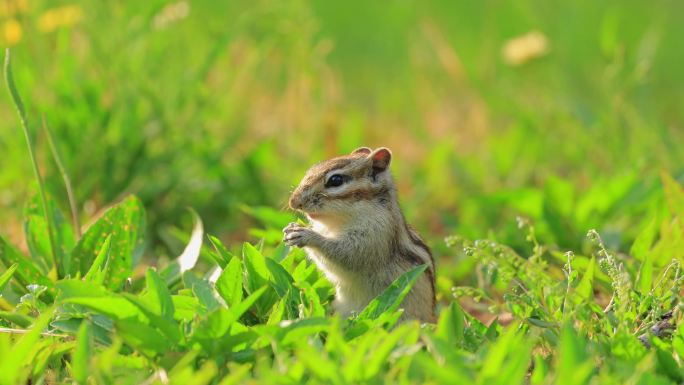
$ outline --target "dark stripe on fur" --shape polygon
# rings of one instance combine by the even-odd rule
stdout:
[[[430,249],[427,245],[413,228],[405,222],[405,227],[413,244],[421,248],[426,252],[429,257],[430,261],[430,265],[426,271],[430,282],[432,293],[432,307],[434,311],[436,304],[435,277],[434,264],[434,259]],[[415,255],[413,256],[419,260],[418,264],[422,264],[425,262],[419,256]]]
[[[381,203],[388,202],[389,198],[389,190],[385,186],[376,191],[371,189],[365,188],[361,188],[348,191],[342,194],[336,195],[331,195],[329,199],[338,199],[343,200],[347,199],[362,200],[372,200],[378,198]]]
[[[326,167],[324,168],[326,169],[321,170],[321,174],[324,174],[332,170],[345,167],[352,163],[353,159],[346,158],[348,159],[342,159],[334,160],[324,163]]]
[[[354,189],[356,190],[351,190],[339,195],[330,196],[331,199],[338,199],[343,200],[347,199],[362,200],[370,200],[374,198],[376,194],[372,190],[364,189]]]
[[[433,266],[434,264],[434,259],[433,257],[430,249],[420,237],[414,229],[412,228],[407,224],[406,229],[411,239],[412,243],[426,251],[429,257],[432,264]]]
[[[436,305],[435,280],[434,270],[432,265],[429,265],[425,272],[427,276],[430,283],[431,290],[432,308],[434,312]],[[417,266],[421,265],[425,263],[421,257],[407,249],[399,250],[399,254],[406,259],[414,265]],[[430,258],[432,259],[431,253]]]

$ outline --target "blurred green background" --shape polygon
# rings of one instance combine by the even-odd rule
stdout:
[[[541,239],[562,249],[582,250],[586,230],[597,227],[611,248],[626,249],[651,214],[662,209],[659,172],[667,172],[682,180],[684,159],[684,22],[684,3],[677,1],[382,1],[136,1],[120,2],[0,0],[0,41],[12,49],[15,79],[27,107],[41,165],[50,191],[68,211],[66,196],[39,123],[43,113],[58,141],[84,220],[128,193],[139,194],[149,212],[152,255],[178,252],[164,234],[171,225],[189,228],[187,206],[197,209],[208,231],[228,240],[243,240],[258,222],[245,212],[245,206],[266,206],[284,210],[288,195],[310,164],[363,146],[388,146],[394,151],[393,167],[406,216],[426,237],[445,265],[451,258],[441,239],[450,234],[491,238],[524,248],[524,233],[516,228],[516,215],[531,218]],[[21,214],[31,187],[32,174],[25,142],[7,92],[0,93],[0,233],[21,240]]]

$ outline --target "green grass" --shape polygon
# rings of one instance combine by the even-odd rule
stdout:
[[[158,268],[141,266],[134,253],[144,231],[144,210],[133,196],[106,211],[67,252],[70,264],[56,270],[49,255],[34,248],[27,257],[0,237],[0,261],[9,268],[0,278],[0,288],[3,292],[0,337],[2,383],[44,382],[109,383],[239,383],[250,380],[260,383],[388,383],[575,384],[680,383],[684,375],[678,359],[684,355],[684,335],[674,322],[681,317],[680,292],[683,278],[679,259],[672,259],[671,251],[683,247],[680,218],[684,218],[684,189],[667,176],[663,177],[669,208],[659,229],[653,224],[642,231],[632,246],[632,257],[609,252],[597,231],[588,233],[594,252],[586,256],[559,252],[537,241],[533,225],[520,218],[520,227],[535,251],[530,255],[520,255],[510,247],[490,240],[470,240],[451,236],[446,242],[477,262],[478,287],[455,287],[443,293],[438,324],[396,323],[401,313],[400,302],[425,266],[407,272],[357,316],[345,319],[329,315],[333,289],[300,250],[289,250],[279,243],[244,244],[239,252],[231,253],[216,237],[210,237],[212,246],[190,243],[179,261]],[[472,298],[500,317],[486,325],[462,308],[456,299]],[[195,264],[201,255],[220,269],[218,275],[199,272]],[[27,226],[29,239],[47,238],[47,229]],[[71,233],[71,223],[55,220],[57,233]],[[56,279],[47,277],[52,270],[62,272]],[[193,232],[203,238],[201,226]]]
[[[680,2],[517,2],[389,1],[385,3],[269,0],[218,2],[201,0],[170,6],[162,1],[94,4],[78,0],[60,8],[49,2],[0,2],[0,41],[12,47],[12,72],[6,70],[5,99],[0,99],[0,206],[0,383],[176,383],[180,384],[297,383],[664,384],[684,382],[681,290],[684,255],[684,125],[680,38],[684,32]],[[330,314],[333,288],[299,250],[289,250],[280,243],[282,226],[297,218],[283,209],[289,192],[311,163],[363,146],[390,146],[403,209],[437,255],[438,324],[397,323],[401,298],[421,270],[410,271],[359,315],[345,320]],[[548,51],[516,67],[501,57],[508,40],[536,30],[548,39]],[[48,29],[49,17],[63,24]],[[19,25],[20,38],[7,32]]]

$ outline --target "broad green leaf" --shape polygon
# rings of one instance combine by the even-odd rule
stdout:
[[[72,375],[78,384],[86,384],[90,371],[90,364],[89,364],[92,352],[92,335],[90,323],[86,321],[81,323],[77,336],[77,345],[72,357]]]
[[[665,195],[671,214],[678,217],[682,221],[684,221],[684,188],[673,178],[667,173],[663,172],[661,175]]]
[[[200,350],[196,349],[192,349],[177,361],[168,373],[169,377],[175,379],[182,375],[183,372],[187,371],[189,367],[192,368],[197,357],[201,352]]]
[[[284,346],[292,344],[298,341],[304,340],[319,333],[329,330],[331,323],[330,319],[318,317],[314,318],[299,319],[287,324],[288,325],[278,328],[277,331],[276,338],[279,343]]]
[[[554,329],[558,328],[558,324],[551,322],[532,317],[529,317],[524,320],[537,327],[549,329]]]
[[[16,312],[0,311],[0,319],[2,319],[15,324],[23,328],[29,327],[34,321],[33,317]]]
[[[215,345],[221,342],[214,340],[221,340],[225,338],[236,319],[232,314],[231,309],[218,308],[201,321],[192,336],[193,340],[202,343],[206,349],[215,350]]]
[[[53,297],[56,293],[53,282],[45,275],[28,259],[10,245],[0,236],[0,261],[6,266],[18,265],[13,276],[23,289],[24,288],[31,284],[39,284],[48,288],[48,297]]]
[[[653,262],[654,266],[662,266],[671,262],[673,256],[679,256],[684,255],[684,225],[684,220],[678,218],[674,220],[668,219],[664,220],[660,228],[659,238],[649,252],[649,255]]]
[[[370,380],[379,374],[380,372],[387,363],[389,356],[401,340],[405,339],[408,334],[415,333],[417,324],[413,323],[414,324],[405,324],[396,328],[378,342],[368,356],[368,358],[363,366],[363,378],[366,380]]]
[[[665,344],[660,344],[653,340],[655,347],[657,360],[658,364],[658,368],[673,381],[677,383],[682,383],[684,380],[684,372],[675,359],[669,349],[666,350]]]
[[[115,296],[115,294],[108,290],[103,286],[93,282],[76,279],[65,279],[60,281],[56,284],[58,289],[60,290],[60,299],[67,299],[73,297],[100,297]]]
[[[13,385],[17,383],[26,383],[28,372],[30,365],[34,358],[36,344],[38,344],[41,337],[41,334],[48,325],[53,313],[50,308],[42,313],[27,333],[18,338],[17,342],[12,345],[11,350],[11,354],[4,355],[0,361],[0,385]]]
[[[292,266],[294,262],[295,253],[290,253],[291,248],[284,243],[279,240],[278,244],[269,256],[273,260],[279,263],[288,273],[293,271]],[[282,234],[282,231],[279,231],[279,234]]]
[[[236,257],[231,253],[230,253],[218,238],[211,235],[207,235],[210,241],[215,250],[218,255],[221,262],[220,264],[223,269]]]
[[[242,264],[240,258],[232,258],[225,267],[221,273],[221,274],[216,282],[216,289],[221,296],[230,308],[236,305],[242,300],[243,290],[243,281]]]
[[[47,370],[50,363],[57,362],[64,360],[64,356],[75,349],[76,343],[75,341],[59,342],[45,338],[39,341],[34,347],[36,353],[31,364],[31,371],[30,375],[34,378],[38,378],[44,375]]]
[[[672,342],[672,346],[674,350],[680,357],[684,357],[684,336],[682,336],[684,329],[680,327],[678,333],[673,337]]]
[[[269,325],[278,325],[282,320],[287,319],[286,313],[286,309],[290,299],[288,298],[282,298],[276,302],[270,312],[267,319],[266,324]]]
[[[24,211],[24,231],[28,247],[33,260],[38,261],[46,268],[45,272],[49,271],[52,265],[52,250],[50,240],[48,233],[48,225],[45,218],[41,200],[36,193],[29,200]],[[52,222],[52,235],[57,249],[56,254],[57,260],[60,265],[60,272],[66,272],[70,271],[71,256],[70,254],[75,244],[74,234],[71,225],[64,217],[54,201],[50,196],[46,196],[48,208],[48,214]]]
[[[248,243],[243,243],[243,261],[246,272],[246,278],[245,287],[248,293],[252,293],[264,286],[271,287],[272,277],[266,263],[266,257],[252,245]],[[260,317],[265,317],[270,309],[271,309],[278,299],[278,296],[274,289],[270,289],[256,302],[257,312]]]
[[[553,236],[557,239],[560,244],[573,244],[573,239],[569,236],[572,232],[572,227],[570,223],[570,217],[572,214],[572,208],[575,196],[574,186],[566,180],[555,177],[551,177],[546,182],[544,186],[544,199],[542,208],[544,222],[550,227]]]
[[[576,288],[576,292],[583,300],[587,300],[593,297],[593,285],[595,262],[595,257],[592,257],[582,278]]]
[[[499,336],[501,333],[501,326],[498,321],[498,317],[495,317],[490,323],[485,333],[485,337],[492,341],[496,340]]]
[[[126,279],[130,276],[134,265],[142,253],[145,228],[145,215],[143,205],[136,196],[129,196],[116,205],[110,208],[93,224],[88,228],[73,250],[71,272],[74,277],[78,272],[83,276],[87,274],[107,238],[111,235],[111,244],[109,252],[109,267],[105,282],[107,287],[118,290]]]
[[[266,265],[270,273],[270,278],[272,286],[280,298],[284,298],[288,291],[296,289],[292,285],[294,280],[286,270],[279,264],[271,258],[265,258]]]
[[[109,255],[111,248],[111,241],[112,237],[110,233],[106,238],[99,251],[98,254],[93,263],[90,267],[84,278],[85,280],[92,281],[99,284],[103,284],[106,276],[109,265]]]
[[[463,311],[457,302],[452,302],[449,307],[443,310],[439,318],[436,331],[436,336],[443,339],[452,346],[456,347],[461,345],[463,340],[465,325],[465,320]]]
[[[193,366],[187,366],[184,371],[180,372],[173,377],[176,384],[191,385],[207,385],[212,383],[218,374],[218,369],[215,361],[211,360],[207,360],[198,370],[192,370]]]
[[[473,384],[475,383],[470,372],[457,363],[449,366],[442,365],[430,355],[426,352],[418,352],[414,358],[416,367],[421,369],[421,371],[425,377],[436,380],[436,383],[445,384]]]
[[[29,254],[37,267],[45,274],[49,273],[53,265],[52,256],[52,252],[49,237],[47,232],[48,227],[44,217],[40,215],[31,214],[31,215],[24,214],[24,234],[28,248]]]
[[[306,281],[316,270],[316,266],[312,263],[307,263],[306,259],[302,259],[292,271],[292,275],[296,282]],[[290,254],[296,254],[299,249],[293,249]]]
[[[630,252],[636,259],[641,260],[645,260],[654,241],[657,234],[658,226],[654,217],[649,223],[637,236],[634,242],[631,247]]]
[[[197,277],[190,271],[186,271],[183,275],[183,281],[186,288],[191,289],[202,305],[210,312],[220,307],[221,305],[215,296],[215,292],[210,283],[203,279]]]
[[[262,287],[250,295],[237,305],[229,309],[221,308],[211,314],[202,322],[193,336],[194,338],[203,339],[212,339],[224,337],[234,323],[238,321],[242,315],[250,309],[267,289],[267,287]]]
[[[165,353],[170,351],[171,347],[170,341],[159,331],[154,328],[143,323],[132,320],[117,320],[115,324],[118,335],[122,337],[124,341],[136,350],[148,357],[153,357],[160,354]]]
[[[296,349],[296,356],[301,363],[306,367],[314,379],[319,380],[314,382],[337,385],[338,384],[344,384],[339,368],[339,363],[329,358],[327,354],[323,354],[305,341],[300,341],[300,342]]]
[[[241,316],[251,308],[266,291],[267,289],[266,287],[262,287],[251,294],[246,298],[230,310],[231,315],[235,320],[239,320]]]
[[[297,283],[297,284],[300,297],[299,301],[303,308],[305,315],[311,317],[321,316],[325,316],[326,312],[325,307],[321,304],[321,300],[316,290],[308,282],[305,281]]]
[[[203,307],[195,296],[179,295],[172,295],[172,299],[174,306],[174,319],[178,321],[189,321],[198,316],[202,316],[206,314],[206,308]]]
[[[248,243],[244,243],[243,248],[243,258],[247,274],[246,289],[251,293],[268,284],[270,276],[270,273],[267,267],[265,259],[266,259],[254,246]]]
[[[89,319],[81,318],[64,318],[66,314],[58,314],[57,319],[51,322],[49,325],[57,330],[71,334],[77,335],[82,325],[82,323],[87,322],[89,323],[89,332],[93,340],[100,344],[107,345],[111,344],[112,340],[110,337],[113,331],[113,321],[108,317],[97,314],[88,314]],[[76,306],[70,304],[66,306]]]
[[[19,265],[15,263],[10,266],[1,276],[0,274],[0,297],[5,287],[12,277],[14,273],[17,269]]]
[[[561,336],[556,365],[557,371],[556,383],[560,385],[582,385],[586,384],[594,369],[594,365],[587,355],[585,339],[577,335],[571,324],[566,324],[561,331]]]
[[[80,305],[88,308],[94,311],[116,319],[136,319],[141,321],[141,322],[147,318],[140,312],[138,308],[125,298],[116,296],[112,296],[110,297],[75,297],[64,299],[64,303],[71,303]]]
[[[480,382],[486,384],[498,384],[502,385],[515,384],[522,384],[529,367],[531,346],[523,334],[514,328],[510,328],[497,339],[492,344],[489,348],[479,375]]]
[[[530,384],[535,385],[540,385],[544,384],[546,379],[548,375],[548,366],[546,362],[541,354],[534,354],[534,364],[533,371],[530,377]]]
[[[371,350],[387,337],[388,332],[381,329],[371,333],[367,332],[357,336],[354,340],[354,349],[348,352],[342,372],[349,382],[358,382],[364,379],[364,372],[365,367],[368,362]]]
[[[238,365],[237,363],[228,363],[228,369],[229,367],[228,374],[221,381],[218,385],[238,385],[246,383],[248,377],[251,372],[251,365],[249,364]]]
[[[147,318],[138,308],[127,299],[115,293],[109,291],[101,286],[91,282],[72,279],[59,281],[57,286],[60,291],[60,298],[63,302],[81,305],[100,313],[118,320],[135,319],[144,322]]]
[[[415,267],[403,274],[399,277],[386,289],[377,297],[370,302],[362,312],[358,315],[357,319],[361,320],[366,319],[375,319],[385,312],[392,312],[399,308],[401,303],[422,273],[428,268],[426,264]]]
[[[148,268],[146,275],[146,291],[143,296],[153,307],[157,314],[168,320],[173,320],[174,312],[174,307],[170,292],[166,284],[159,275],[153,268]]]
[[[639,274],[639,278],[638,287],[642,295],[646,295],[651,291],[653,279],[654,271],[652,255],[648,252],[643,258]]]
[[[171,319],[159,315],[158,309],[150,310],[149,303],[144,301],[137,297],[128,293],[124,293],[123,297],[127,299],[130,303],[137,307],[141,314],[143,314],[145,318],[144,323],[159,330],[167,339],[175,344],[179,343],[181,339],[181,335],[178,323]]]

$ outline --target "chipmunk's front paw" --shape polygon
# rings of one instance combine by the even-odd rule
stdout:
[[[312,230],[299,224],[293,222],[283,229],[284,236],[283,240],[288,246],[293,247],[304,247],[310,245],[318,236],[318,234]]]

